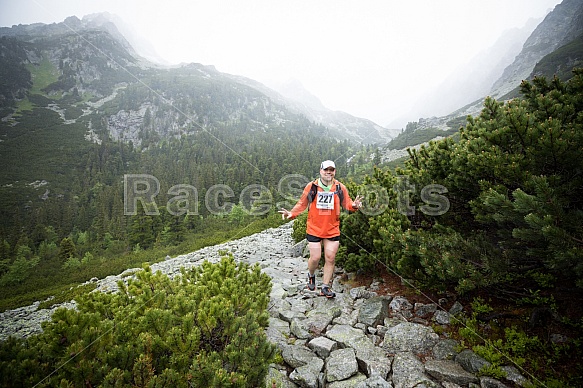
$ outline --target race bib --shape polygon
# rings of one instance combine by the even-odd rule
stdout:
[[[334,192],[318,192],[317,195],[316,209],[333,210],[334,208]]]

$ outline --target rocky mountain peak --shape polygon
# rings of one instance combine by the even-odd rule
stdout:
[[[300,103],[304,104],[308,107],[312,109],[319,110],[325,110],[326,108],[318,98],[307,90],[302,83],[298,80],[294,78],[290,78],[290,79],[274,88],[285,97]]]
[[[538,76],[544,76],[550,79],[560,71],[565,76],[571,76],[571,69],[583,60],[577,50],[577,41],[581,39],[583,31],[583,2],[579,0],[564,0],[561,4],[557,5],[532,31],[511,63],[507,65],[489,90],[482,92],[482,96],[452,112],[445,115],[430,118],[431,127],[448,130],[460,125],[468,115],[477,115],[482,110],[484,100],[487,95],[501,101],[517,96],[517,90],[523,80],[528,80]],[[445,84],[436,94],[450,96],[458,93],[462,95],[466,93],[460,88],[453,91]],[[554,54],[563,50],[559,57],[552,60],[552,65],[546,64],[544,71],[540,65],[547,63]],[[419,119],[418,129],[428,128],[424,124],[427,119]],[[463,83],[476,88],[479,86],[467,80]],[[473,78],[481,78],[480,74],[473,74]],[[575,46],[570,50],[566,50],[566,46]]]
[[[524,80],[529,78],[535,66],[542,58],[573,39],[581,33],[582,26],[580,22],[583,11],[583,3],[579,0],[564,0],[561,4],[557,5],[553,11],[549,13],[533,32],[523,45],[522,50],[519,55],[515,58],[514,62],[505,69],[501,77],[493,84],[490,95],[496,98],[500,98],[514,89]]]

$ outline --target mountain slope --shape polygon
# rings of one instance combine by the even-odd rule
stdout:
[[[310,177],[322,158],[331,158],[342,164],[348,154],[348,142],[340,142],[330,129],[317,124],[277,103],[265,94],[218,71],[213,67],[194,63],[172,68],[155,65],[138,56],[113,24],[92,18],[85,20],[70,17],[65,24],[20,26],[0,29],[0,163],[7,167],[0,171],[0,221],[12,233],[20,222],[31,222],[23,230],[53,223],[67,236],[72,224],[82,230],[92,227],[91,216],[103,211],[105,222],[100,229],[114,218],[124,218],[113,210],[120,202],[119,185],[125,173],[156,173],[172,183],[190,183],[202,191],[215,184],[229,182],[237,196],[244,185],[256,184],[274,187],[283,175],[295,173]],[[124,220],[114,227],[122,231]],[[76,216],[84,220],[76,225]]]
[[[490,95],[495,98],[500,98],[518,86],[522,80],[531,78],[532,72],[536,64],[547,55],[551,53],[560,47],[574,40],[582,32],[581,17],[583,10],[583,3],[579,0],[564,0],[561,4],[557,5],[553,11],[549,13],[533,32],[529,38],[525,42],[521,51],[512,64],[505,69],[501,77],[495,82],[490,91]]]
[[[506,67],[511,64],[520,51],[524,43],[542,19],[530,19],[524,27],[505,31],[501,37],[491,47],[484,50],[469,62],[452,74],[431,92],[427,94],[421,102],[416,105],[416,111],[411,111],[408,117],[425,117],[446,115],[455,110],[488,94],[495,81],[499,79]]]
[[[146,132],[153,132],[160,139],[170,136],[180,136],[195,127],[200,129],[208,126],[230,124],[247,120],[250,127],[266,129],[305,120],[273,101],[266,95],[217,71],[214,67],[197,64],[190,64],[175,68],[161,68],[140,58],[106,15],[92,16],[82,21],[74,17],[68,18],[64,24],[21,26],[0,29],[3,67],[3,79],[14,81],[0,84],[0,100],[4,121],[16,126],[22,109],[31,104],[48,108],[60,113],[67,111],[69,123],[79,120],[85,122],[92,138],[96,139],[94,131],[106,125],[108,131],[99,136],[109,136],[141,146]],[[105,120],[91,120],[102,111],[106,114]]]
[[[266,86],[256,81],[240,76],[233,76],[233,79],[250,86],[267,95],[274,101],[284,106],[291,111],[300,114],[304,115],[309,119],[330,129],[331,132],[340,139],[355,141],[361,144],[385,143],[398,134],[398,130],[391,130],[383,127],[367,119],[353,116],[345,112],[331,110],[325,107],[318,98],[305,89],[299,81],[295,80],[291,80],[277,88],[277,91]]]
[[[583,3],[579,0],[565,0],[551,11],[535,29],[525,42],[519,54],[494,84],[488,95],[502,101],[518,96],[518,89],[522,80],[532,79],[536,76],[544,76],[551,80],[556,74],[564,80],[571,78],[573,67],[580,67],[583,62],[582,34],[583,30]],[[415,123],[416,130],[424,130],[428,128],[437,128],[445,131],[455,129],[464,123],[467,115],[477,115],[482,110],[485,97],[485,95],[446,115],[422,119]]]

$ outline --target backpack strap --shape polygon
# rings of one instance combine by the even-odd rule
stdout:
[[[308,206],[313,201],[317,194],[317,184],[313,181],[312,180],[312,184],[307,196],[308,202]]]
[[[340,185],[340,183],[337,183],[336,190],[336,192],[334,192],[338,195],[340,202],[341,207],[344,207],[344,193]]]

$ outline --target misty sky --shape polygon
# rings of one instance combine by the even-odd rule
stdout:
[[[0,0],[0,26],[7,27],[17,24],[62,22],[66,17],[74,15],[80,18],[88,14],[107,11],[118,16],[131,27],[138,36],[151,43],[158,55],[169,63],[194,62],[215,66],[219,71],[247,76],[271,86],[293,78],[298,80],[327,107],[370,119],[381,125],[386,125],[403,116],[424,94],[497,40],[505,30],[524,26],[529,18],[540,18],[547,14],[560,0],[257,0]]]

